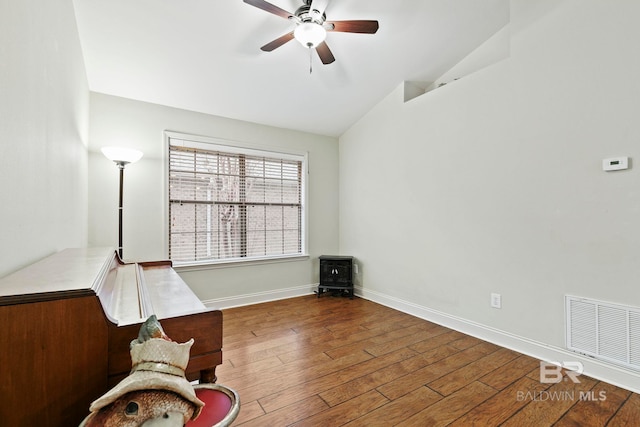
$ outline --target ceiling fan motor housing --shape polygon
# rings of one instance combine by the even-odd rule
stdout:
[[[303,5],[296,10],[295,15],[301,22],[305,23],[309,22],[311,23],[315,23],[319,25],[323,25],[326,19],[326,14],[314,9],[312,11],[310,6],[311,0],[306,0],[307,4]]]

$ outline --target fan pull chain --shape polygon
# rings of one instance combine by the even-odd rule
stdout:
[[[311,75],[312,73],[312,51],[310,43],[308,48],[309,52],[309,71]]]

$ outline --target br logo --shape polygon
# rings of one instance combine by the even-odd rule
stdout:
[[[584,371],[582,363],[573,361],[565,362],[548,362],[540,361],[540,383],[559,383],[565,380],[569,379],[574,383],[580,383],[579,377]]]

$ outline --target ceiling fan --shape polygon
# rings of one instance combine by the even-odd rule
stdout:
[[[357,20],[327,21],[324,13],[328,0],[303,0],[304,4],[293,13],[288,12],[264,0],[244,0],[245,3],[294,22],[296,26],[294,30],[262,46],[261,50],[268,52],[272,51],[295,38],[304,46],[310,49],[315,49],[323,64],[329,64],[335,61],[335,58],[325,41],[327,32],[340,32],[373,34],[377,32],[379,25],[377,20]]]

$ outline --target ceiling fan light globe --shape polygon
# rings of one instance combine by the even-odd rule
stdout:
[[[326,37],[326,30],[320,25],[316,23],[310,22],[300,23],[295,29],[294,32],[294,37],[305,47],[311,48],[312,47],[314,48],[324,41]]]

